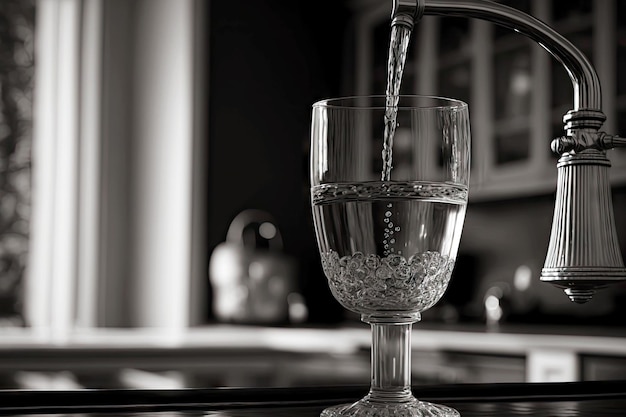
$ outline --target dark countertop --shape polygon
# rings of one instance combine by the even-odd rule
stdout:
[[[108,415],[122,416],[163,415],[233,417],[242,416],[270,416],[311,417],[316,416],[329,405],[355,401],[367,392],[367,387],[360,386],[251,389],[247,388],[172,390],[87,390],[65,391],[0,391],[0,415],[56,415],[80,413],[85,416]],[[490,416],[499,417],[529,415],[537,417],[590,417],[623,416],[626,411],[626,381],[608,382],[545,383],[539,384],[479,384],[422,386],[413,388],[414,394],[420,399],[444,404],[458,409],[463,417]]]

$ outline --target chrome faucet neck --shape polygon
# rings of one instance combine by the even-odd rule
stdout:
[[[440,15],[475,18],[488,21],[510,29],[526,36],[533,40],[543,47],[565,67],[572,81],[574,92],[573,111],[592,109],[600,110],[602,102],[600,83],[596,71],[586,56],[568,40],[552,28],[540,20],[514,8],[496,2],[484,0],[419,0],[424,3],[424,15]]]

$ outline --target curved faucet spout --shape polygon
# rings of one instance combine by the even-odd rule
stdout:
[[[542,46],[564,66],[570,77],[574,88],[574,97],[573,110],[576,111],[585,109],[601,111],[601,89],[599,79],[596,72],[586,56],[579,51],[573,44],[545,23],[521,11],[496,2],[484,0],[417,0],[424,4],[423,15],[440,15],[476,18],[489,21],[511,29],[532,39]]]

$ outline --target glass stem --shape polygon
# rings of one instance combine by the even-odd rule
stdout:
[[[418,321],[420,316],[414,316],[398,319],[383,319],[370,316],[362,318],[371,325],[372,333],[371,366],[371,385],[368,400],[372,402],[405,402],[414,400],[411,390],[411,332],[413,322]]]

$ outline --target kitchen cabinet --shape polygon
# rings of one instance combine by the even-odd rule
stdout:
[[[550,140],[563,134],[562,116],[571,108],[573,90],[565,69],[537,44],[523,36],[487,21],[440,16],[425,16],[415,26],[401,90],[403,94],[425,94],[452,97],[468,102],[472,127],[472,177],[470,187],[470,202],[553,193],[556,188],[556,157],[550,150]],[[618,1],[507,0],[502,2],[528,13],[549,24],[571,41],[591,59],[598,72],[603,88],[603,110],[608,119],[602,129],[609,133],[626,135],[626,4]],[[358,94],[384,94],[385,88],[391,2],[376,2],[361,0],[352,3],[355,12],[354,33],[355,51],[353,55],[356,71],[354,84],[345,88]],[[626,184],[626,150],[611,150],[608,157],[612,160],[611,181],[614,186]]]

